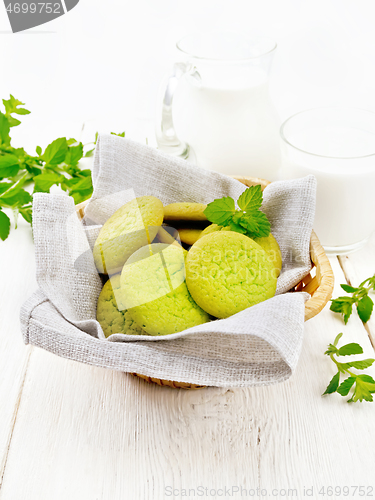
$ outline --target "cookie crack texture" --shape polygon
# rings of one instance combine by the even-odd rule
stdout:
[[[143,248],[133,254],[124,267],[121,274],[121,283],[126,305],[132,318],[137,324],[142,326],[146,332],[152,335],[165,335],[178,332],[183,330],[209,321],[209,315],[194,302],[187,288],[185,280],[185,261],[186,251],[174,245],[154,244],[150,246],[153,254],[149,254],[149,249]]]
[[[228,231],[216,231],[201,237],[191,248],[186,259],[186,281],[190,294],[198,305],[211,315],[220,318],[225,318],[274,296],[276,289],[277,280],[274,265],[268,260],[268,256],[258,243],[246,236],[239,233]]]
[[[147,335],[147,334],[131,317],[128,310],[122,308],[123,302],[121,295],[120,279],[120,275],[118,274],[111,277],[111,279],[106,282],[99,296],[97,306],[97,319],[101,326],[106,337],[108,337],[113,334],[120,333],[134,335]],[[120,309],[117,304],[119,301]]]
[[[120,272],[124,264],[131,254],[141,247],[151,242],[156,236],[163,221],[164,211],[162,202],[153,196],[143,196],[130,201],[124,205],[111,216],[105,223],[100,231],[93,250],[94,260],[97,268],[100,273],[108,273],[112,274]]]

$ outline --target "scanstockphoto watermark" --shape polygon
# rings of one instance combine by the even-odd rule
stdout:
[[[5,7],[13,33],[16,33],[22,31],[44,24],[57,18],[65,14],[72,9],[78,4],[79,0],[54,0],[45,2],[32,0],[25,0],[21,1],[17,0],[4,0]]]
[[[164,489],[164,496],[170,498],[192,498],[199,497],[228,499],[229,498],[294,498],[299,499],[304,497],[308,498],[341,497],[355,498],[364,497],[375,497],[374,487],[368,485],[322,486],[306,486],[299,488],[274,488],[270,489],[257,487],[258,488],[246,488],[242,486],[223,486],[219,488],[213,488],[201,485],[194,488],[176,488],[172,486],[166,486]]]
[[[180,498],[192,498],[196,497],[217,498],[221,497],[225,499],[230,498],[257,498],[273,496],[274,497],[284,497],[288,498],[293,497],[298,498],[299,494],[297,489],[285,488],[269,490],[265,488],[246,488],[242,486],[225,486],[218,488],[212,488],[201,485],[195,488],[190,488],[186,489],[182,488],[174,488],[171,486],[166,486],[164,490],[165,497]],[[305,487],[303,494],[302,495],[307,496],[313,496],[313,491],[310,495]]]

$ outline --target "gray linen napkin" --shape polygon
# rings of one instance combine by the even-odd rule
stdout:
[[[283,267],[278,283],[276,296],[224,320],[213,321],[172,335],[160,337],[135,336],[116,334],[106,339],[96,318],[96,304],[101,288],[101,282],[94,265],[91,249],[102,223],[123,203],[135,196],[154,195],[164,203],[187,201],[207,203],[216,198],[229,195],[236,199],[246,188],[243,184],[224,175],[202,169],[185,161],[165,155],[152,148],[115,136],[103,135],[98,139],[93,168],[94,194],[86,209],[84,225],[78,221],[72,199],[64,195],[38,194],[34,196],[33,226],[36,251],[37,277],[39,289],[23,306],[21,312],[22,331],[25,342],[41,347],[60,356],[86,363],[127,372],[136,372],[152,377],[189,383],[225,387],[241,387],[276,383],[288,379],[295,369],[301,349],[304,325],[304,303],[308,296],[304,293],[286,293],[310,271],[309,245],[315,210],[316,179],[312,176],[296,180],[274,182],[265,189],[263,208],[271,223],[271,229],[279,244],[283,257]]]

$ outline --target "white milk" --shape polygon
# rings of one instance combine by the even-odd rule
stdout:
[[[344,247],[337,253],[346,253],[345,246],[348,250],[353,250],[367,239],[375,228],[375,158],[373,154],[375,150],[375,135],[357,128],[343,127],[323,127],[311,129],[289,137],[289,142],[304,151],[313,151],[316,155],[308,154],[285,144],[282,171],[284,178],[294,178],[313,174],[317,179],[317,202],[314,228],[321,242],[325,246],[326,250],[334,252],[335,247]],[[360,153],[361,157],[352,158]]]
[[[267,80],[264,76],[251,74],[250,85],[226,80],[224,88],[211,84],[204,79],[200,87],[192,78],[185,77],[180,81],[174,95],[173,110],[173,120],[178,137],[189,144],[194,152],[199,166],[230,175],[251,176],[274,180],[278,177],[280,161],[279,122],[273,106],[270,100]]]

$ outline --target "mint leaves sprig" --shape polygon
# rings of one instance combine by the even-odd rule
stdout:
[[[338,348],[337,345],[343,334],[341,333],[336,336],[334,343],[329,345],[327,350],[324,354],[329,356],[336,366],[338,371],[331,380],[323,395],[330,394],[336,392],[343,396],[347,396],[351,390],[351,398],[346,402],[350,403],[364,400],[371,402],[373,401],[372,393],[375,393],[375,381],[371,376],[364,374],[356,374],[349,368],[354,368],[358,370],[363,370],[369,367],[374,363],[375,359],[372,358],[344,363],[338,361],[334,356],[344,356],[358,354],[363,354],[363,349],[358,343],[350,343]],[[340,384],[340,375],[350,375]]]
[[[8,100],[3,99],[5,112],[0,112],[0,239],[5,240],[9,235],[11,223],[9,218],[3,209],[12,209],[16,227],[19,214],[30,224],[32,220],[32,194],[38,192],[49,192],[52,185],[57,185],[73,197],[76,204],[91,196],[92,190],[91,171],[87,169],[82,170],[77,163],[84,156],[88,156],[90,152],[84,155],[84,148],[82,143],[73,138],[69,139],[65,137],[58,138],[48,145],[43,153],[41,146],[36,146],[36,154],[29,154],[22,148],[14,148],[11,144],[10,129],[22,123],[14,115],[20,116],[30,114],[22,102],[10,95]]]
[[[231,230],[244,234],[252,238],[259,237],[267,237],[270,233],[270,224],[265,214],[260,209],[263,199],[262,189],[260,185],[250,187],[243,192],[237,200],[238,209],[236,209],[234,198],[229,197],[225,197],[215,200],[207,205],[204,213],[210,222],[223,226],[229,226]]]
[[[346,325],[352,313],[353,305],[356,305],[358,314],[361,320],[365,323],[370,319],[373,309],[373,301],[369,295],[369,291],[375,291],[375,275],[363,281],[357,288],[344,284],[340,285],[343,290],[352,296],[341,296],[333,300],[329,310],[342,314]]]
[[[0,113],[0,239],[5,240],[9,235],[11,224],[10,219],[3,209],[12,209],[16,228],[18,216],[21,215],[28,223],[32,223],[32,194],[38,192],[49,192],[53,185],[59,186],[73,198],[76,204],[86,200],[91,196],[93,189],[90,169],[80,169],[79,162],[83,157],[92,157],[95,147],[84,152],[85,145],[73,138],[60,137],[49,144],[43,153],[41,146],[36,146],[36,154],[29,155],[23,148],[14,148],[11,144],[10,129],[22,123],[14,115],[20,116],[30,114],[22,102],[10,95],[9,100],[3,100],[5,111]],[[96,132],[95,141],[89,145],[95,145],[99,136]],[[124,137],[126,132],[116,134],[112,132],[112,134]]]

